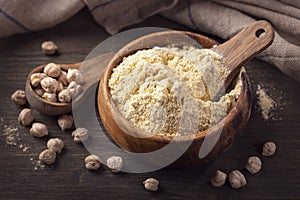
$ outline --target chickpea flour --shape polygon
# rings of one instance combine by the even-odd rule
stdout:
[[[109,82],[110,91],[112,100],[122,115],[135,125],[152,134],[173,136],[176,134],[182,135],[191,134],[208,129],[212,125],[218,123],[233,107],[240,92],[241,82],[242,81],[238,80],[233,90],[223,96],[217,101],[212,101],[212,97],[217,93],[229,73],[222,63],[222,56],[209,49],[199,49],[192,47],[185,47],[181,49],[174,47],[155,47],[151,49],[137,51],[136,53],[124,58],[122,62],[114,69]]]

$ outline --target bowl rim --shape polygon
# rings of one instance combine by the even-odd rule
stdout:
[[[250,86],[249,80],[246,72],[242,72],[241,77],[242,85],[240,91],[239,96],[236,101],[234,107],[226,115],[221,121],[205,130],[192,134],[172,136],[162,135],[158,135],[154,134],[149,137],[140,139],[150,139],[158,142],[167,143],[172,141],[181,142],[185,142],[198,140],[202,140],[207,136],[212,134],[216,131],[221,129],[222,134],[222,129],[229,121],[233,120],[237,113],[238,108],[240,108],[245,98],[246,98],[247,90]],[[131,127],[143,132],[143,134],[137,134],[140,135],[149,134],[142,129],[136,126],[125,118],[119,111],[111,99],[110,89],[108,85],[109,78],[112,73],[113,68],[117,66],[116,64],[119,64],[124,56],[126,56],[126,52],[121,58],[120,54],[116,53],[102,74],[100,82],[103,82],[105,89],[102,91],[105,103],[107,103],[109,108],[111,109],[113,120],[116,122],[116,113],[120,119],[125,122]],[[199,41],[205,41],[211,48],[215,45],[219,44],[218,42],[212,39],[200,34],[187,31],[178,31],[172,30],[163,32],[174,32],[187,35],[202,45]],[[102,90],[99,84],[97,98],[99,103],[100,94],[101,90]],[[141,37],[136,40],[139,40],[145,37],[148,37],[157,33],[152,33]],[[119,127],[119,129],[126,134],[128,134],[124,129],[120,127],[118,123],[115,124]],[[101,118],[101,113],[98,104],[98,111]],[[131,54],[131,52],[127,52],[127,55]],[[209,48],[208,46],[203,48]],[[110,134],[108,130],[106,131]],[[130,135],[134,137],[131,133]]]

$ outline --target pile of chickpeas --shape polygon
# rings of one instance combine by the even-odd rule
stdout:
[[[68,71],[63,70],[58,64],[53,63],[49,63],[44,67],[43,72],[39,73],[33,73],[30,78],[31,84],[37,94],[46,100],[52,102],[66,103],[70,103],[73,97],[79,94],[82,89],[82,84],[84,83],[82,75],[78,69],[68,69]]]

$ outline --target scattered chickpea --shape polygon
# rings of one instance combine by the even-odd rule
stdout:
[[[157,179],[153,178],[149,178],[147,179],[143,182],[145,189],[150,190],[148,191],[153,191],[153,192],[158,190],[159,182]]]
[[[79,84],[82,85],[85,83],[84,77],[83,77],[82,73],[78,73],[80,74],[77,76],[75,81]]]
[[[212,186],[215,187],[220,187],[224,185],[227,177],[227,174],[219,170],[218,169],[212,177],[211,177],[210,181]]]
[[[65,129],[70,129],[73,125],[73,117],[70,115],[65,114],[60,116],[59,116],[58,120],[58,124],[62,131],[67,130]]]
[[[25,105],[27,101],[25,91],[23,90],[17,90],[11,95],[11,99],[15,104],[20,105]]]
[[[230,183],[231,187],[237,189],[246,185],[247,183],[245,176],[239,171],[237,170],[232,171],[228,176],[228,179]]]
[[[33,120],[32,111],[31,109],[25,108],[19,113],[18,121],[24,126],[26,126],[30,125]]]
[[[64,142],[61,139],[57,138],[51,138],[53,139],[49,139],[47,143],[47,148],[52,150],[57,153],[61,153],[62,150],[64,146]]]
[[[58,85],[58,81],[57,83],[56,79],[49,77],[45,77],[45,78],[41,80],[41,85],[44,90],[49,93],[55,93],[57,91]]]
[[[48,149],[44,150],[44,151],[40,153],[39,158],[41,161],[48,165],[50,165],[54,163],[56,159],[56,153],[51,149]]]
[[[77,69],[68,69],[67,75],[67,79],[70,84],[73,80],[74,81],[79,84],[82,84],[83,82],[83,78],[81,72]]]
[[[43,98],[48,101],[53,102],[57,102],[57,97],[56,93],[52,93],[44,92],[42,96],[42,98]]]
[[[80,128],[82,127],[78,128],[74,131],[72,133],[72,137],[74,138],[74,142],[77,143],[81,143],[87,140],[89,136],[89,131],[85,128]]]
[[[61,67],[58,65],[54,63],[48,63],[44,68],[43,72],[48,76],[54,78],[58,77],[60,75],[61,71]]]
[[[71,93],[71,94],[73,98],[77,96],[82,90],[82,86],[78,84],[74,81],[70,82],[68,87],[67,88]]]
[[[41,123],[33,123],[31,129],[30,128],[30,133],[32,136],[39,137],[43,137],[47,135],[48,135],[48,129],[46,125]]]
[[[114,173],[118,173],[121,169],[123,165],[123,159],[119,156],[113,156],[107,159],[107,165],[110,170]]]
[[[265,156],[271,156],[275,154],[276,150],[276,144],[273,142],[266,142],[263,146],[262,155]]]
[[[86,169],[91,170],[97,170],[101,165],[100,158],[98,156],[94,155],[90,155],[86,157],[85,160],[85,165]]]
[[[78,69],[68,69],[67,75],[67,79],[69,83],[76,80],[76,76],[80,73]]]
[[[30,78],[31,85],[34,87],[38,87],[40,84],[41,80],[47,77],[47,75],[43,73],[33,73]]]
[[[72,97],[75,92],[78,85],[75,81],[71,81],[73,82],[70,82],[67,88],[71,93],[72,95]]]
[[[261,170],[262,164],[262,163],[259,157],[255,156],[250,156],[252,157],[249,157],[245,167],[251,174],[255,174],[259,172]]]
[[[46,41],[42,43],[41,46],[42,52],[46,55],[52,55],[56,53],[58,49],[57,45],[52,41]]]
[[[58,97],[59,102],[63,103],[67,103],[71,102],[72,98],[72,96],[71,92],[67,89],[63,89],[63,90],[59,92]]]

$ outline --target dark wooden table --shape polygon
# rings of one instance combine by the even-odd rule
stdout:
[[[53,166],[35,170],[35,163],[39,154],[45,147],[48,138],[38,139],[30,136],[29,129],[18,125],[17,116],[21,109],[10,101],[10,95],[18,88],[24,89],[27,73],[36,66],[50,62],[69,63],[81,61],[94,47],[109,36],[104,30],[95,23],[88,12],[84,10],[69,20],[53,28],[37,32],[0,39],[0,89],[1,93],[0,104],[1,119],[0,148],[0,199],[265,199],[300,199],[300,102],[299,83],[287,77],[274,67],[260,61],[254,60],[246,65],[254,93],[259,83],[277,103],[277,107],[273,111],[274,119],[266,121],[262,119],[255,94],[253,94],[253,106],[251,118],[244,133],[236,139],[232,147],[220,157],[204,172],[188,169],[183,170],[165,169],[145,174],[138,174],[122,173],[117,175],[113,174],[105,167],[95,172],[89,172],[84,168],[83,159],[89,154],[84,146],[75,144],[70,135],[70,131],[61,132],[56,124],[56,117],[49,117],[34,111],[35,120],[43,122],[48,125],[51,137],[61,137],[65,142],[66,146],[64,152],[58,156],[57,161]],[[263,168],[259,174],[252,176],[245,172],[248,182],[247,186],[239,190],[232,189],[228,183],[221,188],[217,189],[210,186],[208,179],[217,168],[229,172],[234,169],[241,169],[249,156],[254,155],[260,155],[261,147],[264,142],[270,140],[276,142],[278,149],[277,153],[272,157],[267,158],[263,157]],[[187,28],[180,26],[158,16],[155,16],[133,27],[156,26],[187,30]],[[53,40],[60,46],[60,55],[51,57],[41,54],[40,45],[43,40]],[[161,184],[159,191],[154,194],[143,189],[142,181],[150,176],[158,178]],[[7,127],[19,129],[11,134],[16,138],[16,145],[7,145]]]

